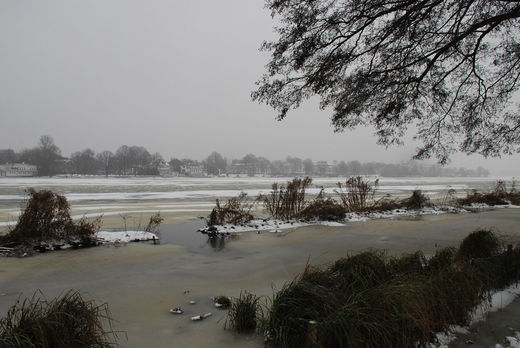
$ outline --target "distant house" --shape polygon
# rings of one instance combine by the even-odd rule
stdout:
[[[161,163],[157,168],[159,175],[163,177],[171,176],[173,175],[171,167],[167,164],[165,163]]]
[[[7,163],[9,164],[0,165],[0,177],[31,177],[37,175],[37,166],[29,164],[21,163],[15,163],[11,164]]]
[[[181,173],[182,173],[187,176],[198,177],[200,177],[207,176],[207,172],[205,170],[203,165],[197,164],[186,164],[181,166]]]

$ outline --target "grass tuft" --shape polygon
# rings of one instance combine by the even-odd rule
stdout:
[[[233,300],[229,311],[225,326],[230,328],[232,330],[239,332],[248,332],[253,331],[256,329],[261,316],[260,298],[253,294],[246,292],[241,292],[238,299]]]
[[[69,291],[62,296],[49,301],[45,300],[40,293],[36,293],[31,299],[27,299],[20,303],[19,301],[9,309],[5,318],[0,319],[0,346],[7,348],[40,347],[66,348],[71,347],[117,347],[117,333],[111,330],[112,319],[107,304],[98,305],[94,301],[86,300],[77,291]],[[110,330],[104,329],[107,324]]]

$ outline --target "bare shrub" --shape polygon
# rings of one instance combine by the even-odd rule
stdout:
[[[429,198],[425,195],[423,194],[421,190],[414,190],[409,198],[406,199],[400,202],[405,207],[409,209],[420,209],[428,205],[429,201]]]
[[[0,243],[13,245],[28,244],[32,244],[37,242],[58,241],[73,242],[81,241],[83,242],[92,241],[95,233],[99,226],[100,218],[90,222],[85,219],[82,219],[75,223],[70,216],[70,206],[66,198],[49,190],[45,190],[37,191],[32,188],[27,190],[28,198],[16,225],[8,234],[0,239]]]
[[[164,220],[163,217],[162,218],[159,212],[151,216],[147,225],[144,230],[144,231],[153,233],[157,233],[158,229],[160,225],[163,221]]]
[[[218,199],[216,201],[216,205],[213,209],[208,218],[207,224],[210,226],[217,225],[222,225],[226,223],[237,224],[243,224],[250,221],[255,217],[250,213],[255,203],[247,201],[247,194],[242,191],[239,195],[228,200],[222,208]]]
[[[308,177],[302,178],[295,178],[287,183],[286,187],[277,183],[273,183],[271,193],[267,195],[260,195],[258,198],[259,201],[263,202],[264,206],[270,215],[271,216],[276,219],[288,219],[298,217],[306,206],[305,195],[306,189],[312,184],[312,179]]]
[[[335,191],[339,196],[347,211],[354,212],[359,212],[369,210],[369,202],[373,200],[379,181],[377,178],[372,185],[369,180],[365,180],[360,176],[355,176],[347,179],[345,183],[345,188],[341,183],[337,182],[338,189]]]

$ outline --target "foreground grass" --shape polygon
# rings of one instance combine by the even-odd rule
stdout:
[[[489,230],[479,230],[470,234],[461,244],[459,248],[447,248],[440,250],[432,257],[428,259],[420,252],[404,255],[398,258],[392,258],[379,251],[369,251],[343,258],[326,268],[307,266],[304,272],[273,295],[264,317],[256,318],[275,347],[412,347],[423,346],[435,339],[435,333],[445,331],[452,325],[468,325],[473,309],[489,300],[490,291],[500,290],[520,279],[520,248],[503,248],[498,238]]]
[[[62,296],[49,301],[44,300],[41,293],[36,293],[31,299],[27,299],[21,303],[19,302],[9,309],[5,318],[0,319],[0,347],[11,348],[28,348],[32,347],[51,348],[82,347],[118,347],[117,340],[117,334],[110,329],[112,320],[107,304],[98,305],[94,301],[86,300],[77,291],[70,291]],[[109,330],[104,329],[107,325]]]

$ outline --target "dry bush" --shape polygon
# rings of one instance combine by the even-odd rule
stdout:
[[[144,230],[144,231],[153,233],[157,233],[158,229],[160,225],[163,221],[164,220],[163,217],[161,217],[160,213],[156,213],[151,216],[147,225]]]
[[[81,243],[89,244],[93,242],[94,235],[99,226],[100,218],[90,222],[85,219],[82,219],[75,223],[70,216],[70,206],[66,198],[49,190],[45,190],[37,191],[31,188],[27,190],[28,198],[16,225],[8,234],[0,239],[1,244],[15,246],[24,244],[29,245],[37,243],[59,241]]]
[[[257,199],[263,203],[270,216],[276,219],[289,219],[298,217],[306,206],[305,195],[306,189],[312,184],[312,179],[308,177],[304,178],[295,178],[291,181],[287,182],[286,186],[280,185],[277,183],[273,183],[271,193],[267,195],[260,195]]]
[[[347,211],[352,212],[360,212],[369,210],[370,206],[369,204],[374,198],[379,181],[377,178],[372,185],[369,180],[365,180],[360,176],[347,178],[344,188],[341,183],[337,182],[338,189],[335,191],[339,196]]]
[[[405,199],[401,201],[401,205],[407,208],[408,209],[420,209],[426,206],[428,206],[429,202],[429,198],[425,195],[423,194],[421,190],[414,190],[409,198]]]
[[[213,209],[208,218],[207,223],[209,226],[222,225],[226,223],[237,224],[243,224],[250,221],[255,217],[250,213],[254,205],[254,202],[249,202],[247,198],[247,193],[242,192],[236,197],[232,198],[226,202],[226,204],[222,207],[218,199],[216,201],[216,205]]]
[[[333,199],[329,197],[325,197],[323,189],[322,189],[316,198],[312,201],[298,214],[298,218],[300,218],[307,221],[311,220],[328,221],[339,221],[344,220],[346,211],[344,206]]]

